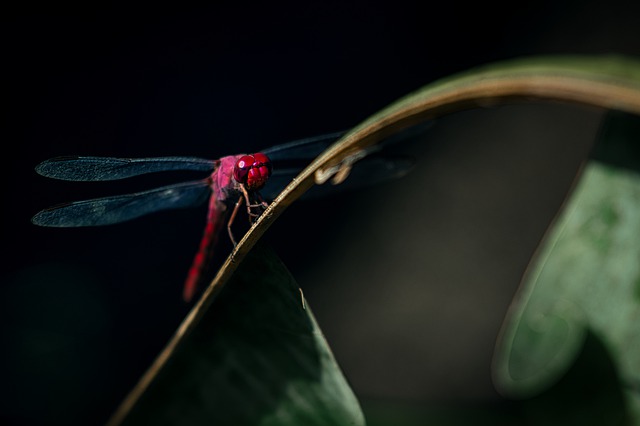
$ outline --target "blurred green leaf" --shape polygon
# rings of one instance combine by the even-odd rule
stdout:
[[[295,281],[273,253],[257,246],[246,258],[215,304],[201,319],[198,327],[176,347],[170,360],[155,377],[132,411],[124,419],[124,424],[185,425],[364,425],[364,419],[357,400],[345,380]],[[118,423],[126,412],[120,412],[111,422]]]
[[[494,369],[496,385],[508,396],[531,397],[549,388],[567,372],[580,353],[588,333],[601,340],[613,361],[627,397],[627,405],[636,420],[640,421],[640,296],[640,172],[630,166],[638,162],[617,154],[637,150],[638,134],[619,132],[619,120],[629,119],[618,114],[607,126],[595,151],[596,157],[587,163],[577,185],[540,249],[536,260],[526,277],[503,328],[502,337],[496,352]],[[634,145],[634,149],[619,149],[626,144]],[[611,141],[613,129],[618,140]]]

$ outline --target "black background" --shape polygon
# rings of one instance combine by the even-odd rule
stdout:
[[[57,155],[72,154],[131,157],[173,155],[189,155],[212,158],[351,127],[394,100],[438,78],[485,63],[526,55],[566,53],[613,53],[640,54],[640,15],[631,2],[563,2],[542,2],[494,7],[484,3],[368,2],[335,2],[220,6],[187,10],[134,9],[11,11],[2,15],[4,89],[2,209],[3,263],[1,285],[3,394],[0,412],[7,424],[92,424],[104,422],[167,341],[189,309],[181,300],[181,284],[199,240],[206,212],[202,209],[162,213],[121,225],[92,229],[41,229],[30,224],[29,218],[40,209],[61,202],[135,190],[175,180],[177,176],[143,178],[128,182],[84,184],[53,181],[37,176],[32,169],[38,162]],[[326,228],[344,234],[350,231],[340,220],[343,210],[364,208],[340,196],[336,202],[294,206],[282,219],[292,225],[279,225],[268,235],[294,273],[303,270],[331,246],[318,240]],[[495,400],[485,372],[479,391],[461,396],[480,401]],[[331,306],[318,306],[320,324],[330,319]],[[350,357],[336,349],[338,360]]]

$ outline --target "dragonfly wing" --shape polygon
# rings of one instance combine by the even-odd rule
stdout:
[[[346,181],[337,187],[329,184],[317,185],[305,194],[305,198],[327,195],[336,191],[356,189],[381,183],[404,176],[413,168],[415,161],[411,158],[395,156],[384,152],[385,147],[414,140],[424,135],[433,124],[432,120],[409,127],[388,136],[374,146],[366,149],[366,157],[355,163]],[[288,185],[295,176],[315,158],[347,132],[336,132],[328,134],[296,141],[272,147],[262,151],[274,162],[274,171],[261,193],[266,199],[273,199]]]
[[[314,186],[303,196],[308,199],[333,194],[338,191],[353,190],[375,185],[399,178],[409,173],[415,164],[415,160],[403,157],[371,156],[359,161],[355,164],[346,180],[338,186],[329,183]],[[303,169],[297,168],[281,170],[275,170],[265,186],[260,192],[263,197],[272,201],[292,180]]]
[[[318,156],[331,145],[347,133],[347,131],[340,131],[312,137],[306,138],[267,148],[261,151],[269,157],[272,162],[287,161],[312,160]],[[394,133],[388,136],[371,148],[368,152],[374,152],[378,151],[384,146],[392,145],[412,139],[422,134],[433,125],[433,121],[427,121]]]
[[[75,181],[104,181],[121,179],[143,174],[173,170],[212,171],[215,167],[215,161],[192,157],[171,157],[141,158],[137,159],[129,158],[96,157],[88,156],[64,156],[50,159],[41,163],[35,168],[36,172],[43,176],[57,179]]]
[[[51,227],[75,227],[107,225],[127,221],[160,210],[190,207],[200,204],[211,194],[208,180],[201,180],[171,185],[136,193],[81,201],[63,204],[46,209],[38,213],[32,218],[32,222],[37,225]]]
[[[311,160],[318,156],[322,152],[346,133],[345,131],[340,132],[336,132],[313,137],[298,140],[264,149],[261,152],[268,156],[271,161],[276,162],[284,160],[288,161],[303,160]]]
[[[354,165],[347,180],[340,187],[340,191],[360,188],[373,185],[402,177],[412,169],[415,161],[409,158],[395,156],[385,152],[385,148],[397,144],[411,141],[423,136],[428,129],[433,125],[433,121],[428,121],[407,128],[391,135],[366,150],[366,157]],[[261,151],[271,159],[274,171],[264,188],[260,191],[265,198],[273,199],[315,158],[328,148],[332,144],[346,134],[346,132],[335,132],[319,136],[299,140],[272,147]],[[317,185],[305,195],[305,198],[319,196],[330,193],[335,193],[336,189],[333,185]]]
[[[353,167],[345,181],[338,185],[334,185],[329,182],[322,185],[315,185],[309,192],[309,197],[324,196],[336,191],[353,190],[377,185],[400,178],[408,174],[412,170],[415,165],[415,159],[407,157],[371,156],[357,162]]]

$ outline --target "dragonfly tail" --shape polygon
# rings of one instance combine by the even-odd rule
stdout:
[[[219,202],[212,194],[207,217],[207,223],[198,249],[186,278],[183,290],[183,298],[185,302],[190,302],[193,297],[202,278],[203,271],[208,260],[212,253],[212,248],[216,243],[218,235],[223,224],[226,208],[226,204]]]

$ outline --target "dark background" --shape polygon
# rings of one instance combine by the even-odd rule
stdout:
[[[131,157],[187,154],[209,158],[257,149],[298,138],[349,128],[396,99],[436,79],[489,62],[526,55],[568,53],[640,53],[640,14],[636,2],[536,2],[493,9],[484,3],[362,2],[241,5],[188,10],[131,10],[7,11],[1,19],[4,82],[2,212],[3,267],[1,274],[3,424],[102,424],[171,336],[190,307],[181,301],[181,284],[196,249],[205,219],[205,208],[161,213],[113,227],[77,229],[41,229],[28,222],[38,210],[56,203],[139,189],[176,180],[177,176],[140,178],[133,181],[89,184],[53,181],[37,176],[32,167],[48,157],[71,154]],[[357,393],[372,398],[406,399],[426,404],[493,404],[500,400],[490,382],[489,363],[495,336],[528,259],[557,208],[598,127],[599,112],[592,109],[534,104],[465,112],[442,118],[429,131],[429,146],[412,152],[420,160],[417,178],[329,201],[313,201],[293,206],[267,236],[299,281]],[[421,224],[407,229],[426,245],[422,249],[392,236],[406,220],[391,217],[397,207]],[[431,272],[403,285],[394,281],[393,264],[401,270],[418,263]],[[394,255],[383,281],[371,265],[381,265],[362,245],[383,258]],[[420,345],[406,336],[419,336]]]

